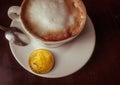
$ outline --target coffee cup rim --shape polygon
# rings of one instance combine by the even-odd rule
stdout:
[[[83,14],[85,14],[83,26],[82,24],[81,27],[82,28],[80,32],[79,33],[75,35],[62,40],[53,41],[49,40],[45,40],[39,37],[39,38],[33,34],[28,31],[30,30],[27,30],[27,28],[25,26],[21,17],[22,17],[21,12],[20,10],[20,16],[19,14],[20,21],[22,24],[22,26],[25,31],[29,36],[38,40],[44,43],[57,43],[66,42],[71,40],[78,36],[84,28],[84,27],[86,20],[87,15],[85,6],[83,2],[84,1],[81,1],[82,9],[83,9],[85,13]],[[24,4],[25,0],[23,0],[23,1],[20,7],[22,11],[22,8]]]

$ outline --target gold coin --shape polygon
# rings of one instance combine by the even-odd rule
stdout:
[[[36,73],[43,74],[48,73],[51,69],[52,71],[52,69],[54,65],[54,58],[51,52],[45,49],[40,49],[33,51],[30,55],[29,60],[29,64],[31,69]]]

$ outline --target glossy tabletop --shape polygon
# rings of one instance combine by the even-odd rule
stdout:
[[[15,59],[10,49],[8,41],[6,40],[4,36],[4,32],[0,30],[0,85],[120,85],[120,0],[83,0],[87,10],[87,13],[91,19],[94,25],[96,34],[96,43],[94,51],[90,59],[84,67],[75,73],[66,77],[60,78],[45,78],[36,76],[32,74],[27,71],[22,67],[20,65]],[[9,27],[11,21],[8,17],[7,15],[7,11],[10,6],[16,5],[20,5],[22,2],[22,0],[0,0],[0,24],[5,26]]]

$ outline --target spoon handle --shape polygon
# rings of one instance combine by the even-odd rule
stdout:
[[[4,27],[5,26],[0,25],[0,29],[4,31],[8,31],[8,28]]]

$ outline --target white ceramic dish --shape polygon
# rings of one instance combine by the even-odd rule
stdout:
[[[83,31],[77,38],[70,42],[59,47],[55,48],[48,48],[41,45],[36,42],[36,41],[33,40],[32,39],[30,44],[24,47],[18,46],[14,44],[9,42],[11,50],[15,58],[18,62],[24,68],[28,71],[34,74],[42,77],[53,78],[57,78],[67,76],[79,70],[87,63],[91,56],[93,52],[95,45],[95,31],[92,23],[89,17],[87,17],[87,20],[85,28]],[[44,48],[50,50],[54,54],[55,60],[55,66],[49,73],[45,74],[37,74],[32,71],[29,66],[28,62],[29,56],[32,51],[40,48]],[[15,27],[22,28],[20,23],[16,20],[13,20],[11,24],[11,28],[13,26]]]

